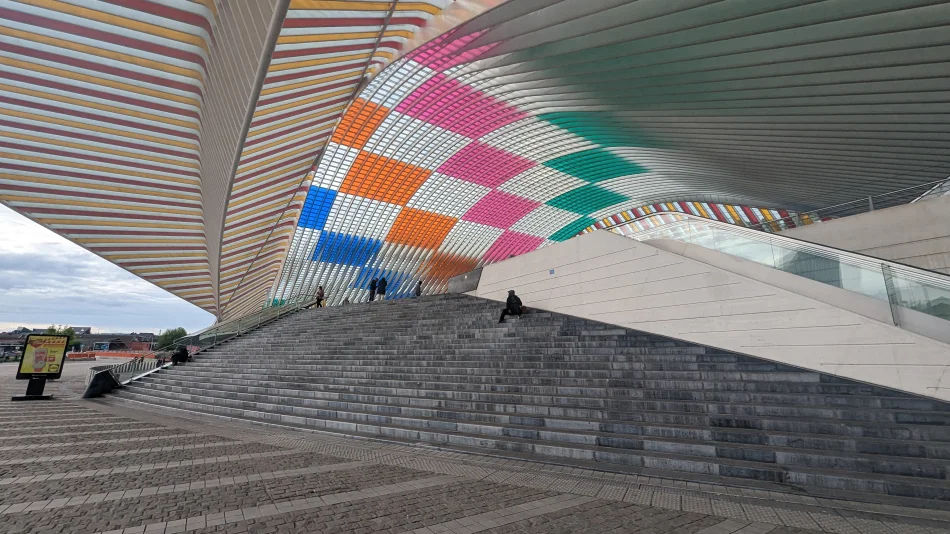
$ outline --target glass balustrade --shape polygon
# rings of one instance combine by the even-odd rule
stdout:
[[[689,243],[883,301],[895,306],[906,308],[950,321],[950,277],[930,271],[782,236],[680,213],[663,213],[644,217],[605,229],[636,240],[669,239]]]

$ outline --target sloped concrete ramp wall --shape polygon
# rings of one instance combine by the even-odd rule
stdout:
[[[735,273],[755,274],[760,265],[730,257],[734,264],[729,270],[675,253],[676,246],[666,242],[653,246],[603,231],[594,232],[483,268],[478,288],[468,294],[504,302],[508,289],[515,289],[525,305],[686,340],[926,396],[950,400],[950,345],[886,324],[886,305],[806,279],[796,280],[802,291],[794,292]],[[799,294],[823,294],[822,301]],[[691,245],[680,244],[688,256]],[[840,301],[841,307],[826,303]]]
[[[950,195],[932,199],[852,216],[823,223],[786,230],[781,234],[798,239],[852,251],[943,273],[950,274]]]

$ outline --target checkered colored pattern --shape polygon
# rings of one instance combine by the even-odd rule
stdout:
[[[406,57],[372,81],[344,113],[316,170],[293,243],[305,253],[291,252],[275,296],[282,299],[323,285],[331,301],[358,300],[372,277],[385,276],[391,288],[410,287],[422,279],[428,292],[441,290],[449,278],[485,264],[528,252],[549,243],[568,239],[596,223],[598,211],[637,204],[614,185],[650,172],[649,166],[610,147],[650,144],[644,136],[612,123],[610,119],[570,113],[535,114],[483,89],[473,77],[460,73],[464,63],[455,53],[476,36],[441,37]]]
[[[728,204],[686,201],[653,204],[641,206],[594,221],[588,226],[579,230],[585,233],[622,224],[632,223],[643,231],[654,226],[650,219],[636,222],[636,219],[664,213],[685,213],[741,226],[754,227],[762,225],[770,225],[773,232],[796,227],[795,219],[805,224],[811,224],[807,215],[781,209],[770,209]]]

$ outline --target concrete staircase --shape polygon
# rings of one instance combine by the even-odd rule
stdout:
[[[111,396],[109,402],[143,403],[244,419],[535,458],[668,477],[899,504],[950,509],[950,405],[936,401],[706,347],[557,314],[537,312],[496,325],[500,304],[470,297],[447,295],[304,311],[198,355],[192,363],[150,375]]]

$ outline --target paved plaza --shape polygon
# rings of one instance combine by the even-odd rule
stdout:
[[[637,475],[626,475],[394,443],[371,441],[195,416],[182,412],[121,408],[79,399],[88,364],[73,363],[62,380],[47,386],[57,399],[47,402],[13,403],[8,398],[25,390],[25,383],[13,381],[14,365],[0,366],[0,533],[31,533],[318,532],[337,533],[550,533],[595,532],[739,534],[827,532],[846,533],[918,533],[949,532],[950,513],[848,502]]]

